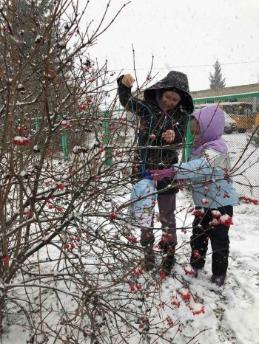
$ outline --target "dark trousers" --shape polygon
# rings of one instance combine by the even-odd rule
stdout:
[[[201,218],[195,217],[193,224],[193,230],[190,243],[192,252],[190,261],[193,268],[200,269],[204,266],[205,262],[208,245],[208,238],[211,242],[212,252],[212,273],[215,275],[225,275],[227,271],[228,266],[229,248],[229,226],[224,224],[214,225],[209,224],[213,219],[212,212],[211,214],[212,209],[208,209],[204,208],[205,212]],[[222,215],[227,214],[232,217],[233,215],[233,206],[226,206],[217,209]]]
[[[164,247],[159,246],[166,251],[167,250],[172,247],[174,248],[177,243],[176,228],[175,214],[176,202],[176,193],[170,194],[158,194],[158,205],[159,209],[160,221],[162,225],[162,237],[161,241],[164,245]],[[143,228],[141,231],[141,246],[148,246],[153,245],[155,239],[154,234],[152,228]]]

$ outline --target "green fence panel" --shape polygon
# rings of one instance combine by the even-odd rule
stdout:
[[[67,161],[68,159],[68,137],[67,132],[64,128],[62,131],[61,138],[61,143],[63,155],[64,160]]]
[[[190,128],[191,130],[191,121],[189,118],[187,125],[185,140],[185,145],[183,151],[183,161],[188,161],[191,154],[192,146],[192,134]]]

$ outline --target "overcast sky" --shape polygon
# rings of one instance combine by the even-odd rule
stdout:
[[[191,91],[209,88],[208,74],[213,70],[212,66],[218,57],[221,64],[223,75],[226,79],[226,86],[229,86],[259,82],[259,0],[136,0],[132,0],[130,4],[126,6],[113,25],[99,38],[98,43],[91,49],[91,54],[102,61],[107,58],[109,62],[109,68],[125,73],[132,72],[133,65],[132,50],[132,44],[135,50],[137,71],[140,82],[144,80],[150,66],[152,54],[154,56],[154,74],[159,72],[156,80],[165,76],[169,70],[178,70],[187,73]],[[88,13],[88,19],[92,17],[97,22],[104,10],[107,0],[95,0],[90,2]],[[115,13],[126,0],[111,0],[109,19]]]

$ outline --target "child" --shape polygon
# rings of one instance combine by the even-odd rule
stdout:
[[[224,130],[224,112],[216,105],[204,107],[200,110],[196,111],[192,114],[191,129],[193,137],[193,146],[191,160],[188,162],[174,165],[173,169],[150,171],[153,178],[159,180],[170,177],[177,180],[190,180],[192,184],[192,190],[194,203],[196,207],[194,212],[195,218],[193,224],[193,230],[190,243],[192,252],[190,262],[196,274],[204,267],[209,237],[211,241],[212,251],[212,274],[211,281],[219,286],[224,284],[228,266],[229,246],[229,237],[228,232],[231,223],[232,225],[233,206],[239,202],[234,188],[228,174],[228,171],[230,167],[226,144],[222,137]]]
[[[121,76],[118,80],[118,93],[121,104],[129,111],[137,115],[141,121],[138,130],[138,144],[139,148],[137,157],[134,159],[138,162],[133,173],[137,180],[144,178],[145,171],[149,169],[164,169],[178,162],[178,154],[176,150],[168,145],[173,144],[182,143],[184,138],[184,133],[188,117],[187,115],[193,111],[193,103],[189,91],[187,76],[181,72],[171,71],[166,77],[149,88],[144,91],[144,100],[133,97],[131,93],[131,88],[134,82],[133,77],[129,74]],[[170,180],[166,179],[157,183],[158,195],[158,203],[163,234],[160,247],[166,255],[161,266],[169,274],[174,263],[174,249],[177,242],[175,222],[175,194],[178,189],[170,187]],[[152,228],[152,223],[148,226],[142,227],[141,232],[141,243],[144,248],[145,257],[144,264],[146,270],[152,269],[155,264],[155,258],[153,250],[154,236]],[[167,241],[163,240],[166,235]]]

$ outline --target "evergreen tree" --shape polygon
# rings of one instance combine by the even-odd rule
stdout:
[[[219,62],[217,59],[214,65],[214,73],[210,73],[209,79],[210,81],[210,88],[215,90],[220,89],[225,87],[225,78],[222,77],[221,67]]]

